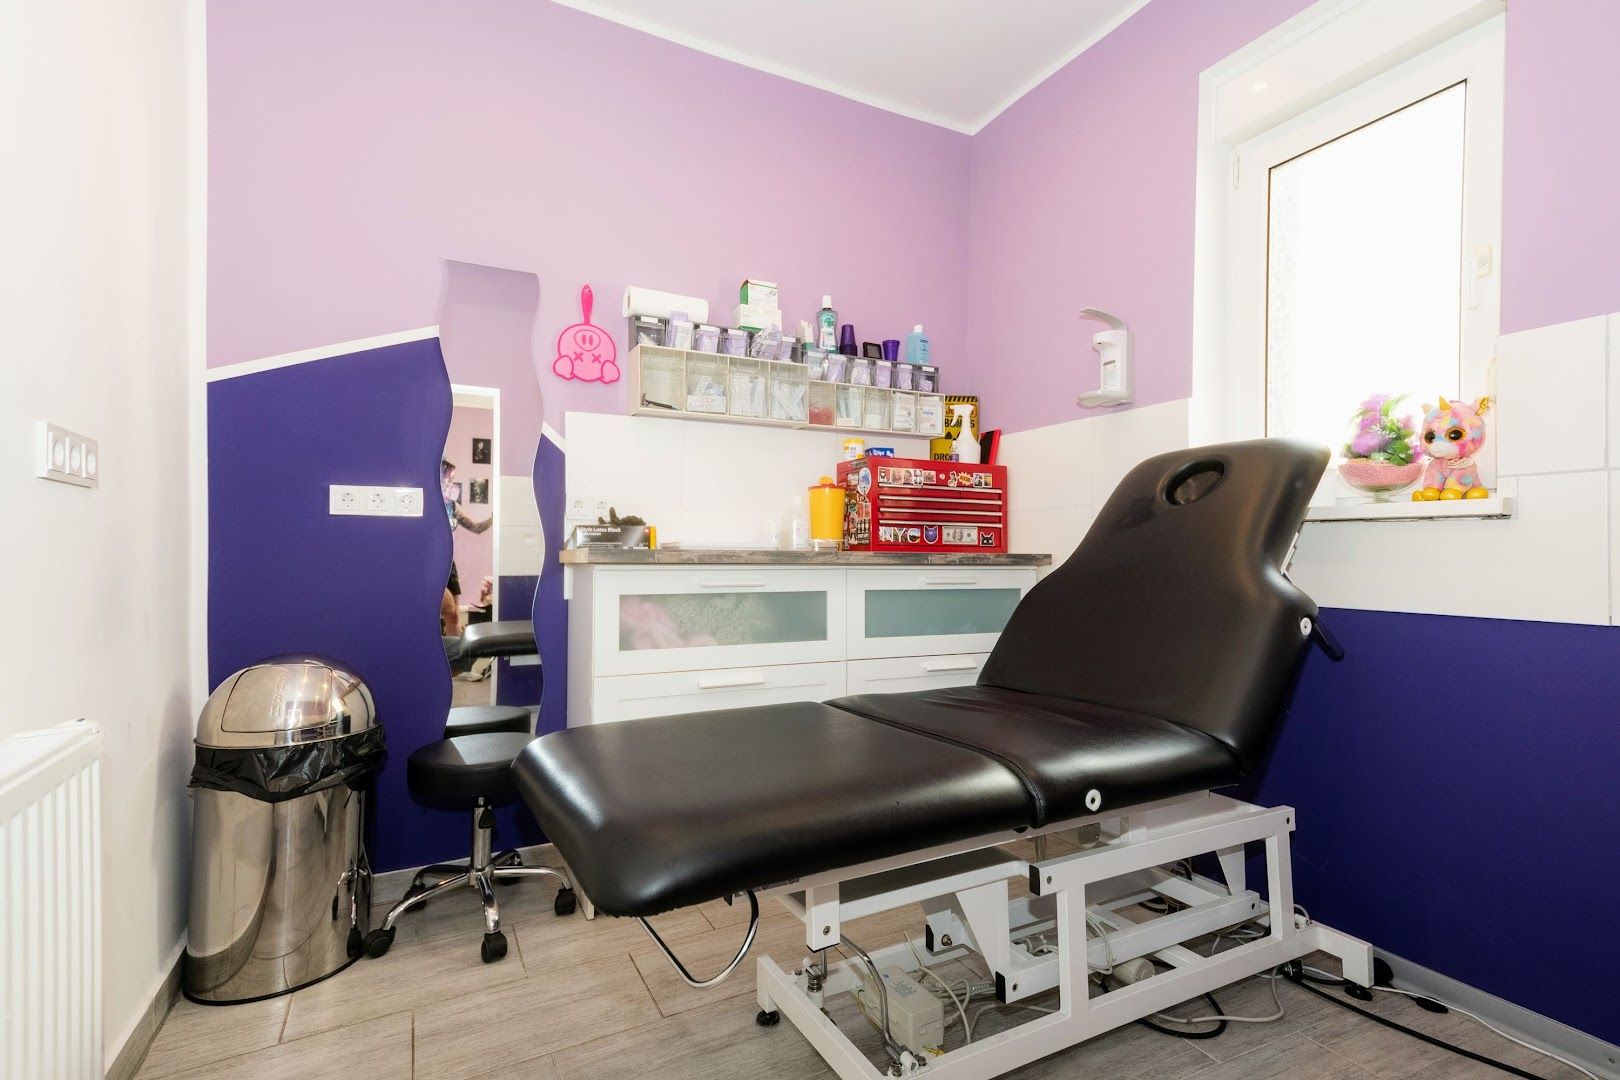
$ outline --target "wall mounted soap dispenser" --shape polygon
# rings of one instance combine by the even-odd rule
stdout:
[[[1080,310],[1079,317],[1103,322],[1109,328],[1094,335],[1092,345],[1100,359],[1100,386],[1098,391],[1081,393],[1077,399],[1081,405],[1099,407],[1115,406],[1131,402],[1133,393],[1132,364],[1132,335],[1122,320],[1102,310],[1088,307]]]

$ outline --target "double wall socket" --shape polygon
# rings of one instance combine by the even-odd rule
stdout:
[[[100,462],[97,441],[77,434],[45,421],[36,423],[36,475],[42,478],[77,486],[93,488],[98,486]]]
[[[377,516],[422,517],[424,503],[422,489],[413,487],[389,487],[346,485],[329,485],[329,514],[333,516]]]

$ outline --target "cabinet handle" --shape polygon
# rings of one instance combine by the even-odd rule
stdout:
[[[698,688],[702,690],[736,688],[765,685],[767,677],[761,672],[750,672],[734,675],[723,675],[717,676],[699,675],[697,682]]]
[[[972,670],[978,667],[977,661],[971,660],[964,661],[924,661],[923,670],[930,673]]]
[[[976,578],[972,577],[948,576],[925,576],[920,580],[924,586],[941,585],[965,585],[972,586],[978,583]]]
[[[760,579],[705,579],[699,581],[698,587],[702,589],[760,588],[765,588],[768,583]]]

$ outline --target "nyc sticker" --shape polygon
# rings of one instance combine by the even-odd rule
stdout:
[[[560,378],[587,382],[596,381],[606,384],[617,382],[620,377],[620,370],[616,362],[616,346],[611,336],[591,322],[593,292],[588,284],[581,287],[580,299],[583,321],[563,329],[556,342],[557,355],[553,364],[553,372]]]

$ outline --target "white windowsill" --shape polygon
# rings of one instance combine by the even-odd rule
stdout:
[[[1468,519],[1482,520],[1511,518],[1515,515],[1515,496],[1497,494],[1483,499],[1465,499],[1429,502],[1397,501],[1387,503],[1365,502],[1350,502],[1310,506],[1306,516],[1308,522],[1414,521]]]

